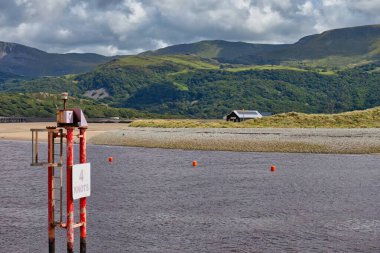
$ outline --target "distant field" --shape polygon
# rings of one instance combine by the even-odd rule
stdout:
[[[278,65],[254,65],[256,66],[251,66],[232,68],[227,68],[226,70],[228,71],[235,72],[251,70],[283,70],[302,71],[308,71],[303,69],[295,67]]]
[[[221,64],[216,61],[207,60],[203,58],[196,56],[170,55],[172,56],[155,56],[151,57],[141,56],[131,56],[125,57],[120,59],[114,63],[121,66],[151,66],[163,64],[167,63],[174,64],[185,68],[179,71],[168,74],[170,76],[174,76],[187,73],[189,69],[206,70],[215,70],[220,69]],[[298,66],[306,65],[304,64],[297,64],[282,65],[236,65],[236,67],[226,67],[222,69],[230,72],[237,72],[251,70],[285,70],[306,72],[310,71],[312,72],[316,72],[320,74],[329,75],[335,74],[335,72],[328,70],[324,70],[320,69],[313,65],[314,69],[312,70],[306,70]]]
[[[306,114],[293,112],[281,114],[254,120],[248,120],[240,123],[228,122],[221,120],[178,120],[136,120],[129,126],[134,127],[146,127],[169,128],[380,128],[380,107],[376,107],[371,109],[360,111],[347,112],[338,114]]]
[[[199,57],[195,56],[189,56],[175,55],[173,56],[156,56],[152,57],[140,56],[132,56],[124,57],[113,63],[114,64],[122,66],[151,66],[163,64],[168,63],[182,65],[180,66],[196,69],[217,69],[219,66],[216,64],[212,64],[205,60]]]

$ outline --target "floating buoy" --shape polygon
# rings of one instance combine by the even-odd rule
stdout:
[[[276,170],[276,166],[272,165],[271,168],[271,172],[275,172]]]
[[[198,165],[198,164],[196,160],[194,160],[192,164],[194,168],[195,167]]]
[[[108,160],[111,164],[113,160],[113,157],[108,157]]]

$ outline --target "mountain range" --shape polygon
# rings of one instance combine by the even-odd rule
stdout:
[[[197,55],[201,57],[216,59],[220,62],[226,63],[243,64],[279,64],[297,60],[314,60],[332,56],[339,57],[380,58],[380,25],[363,26],[331,30],[322,33],[304,37],[294,44],[281,44],[277,45],[267,44],[255,44],[240,42],[229,42],[220,40],[214,41],[202,41],[197,43],[176,45],[157,50],[142,53],[142,55],[162,55],[185,54]]]
[[[219,40],[176,45],[131,56],[106,57],[94,54],[52,54],[13,43],[0,43],[0,91],[11,94],[44,92],[55,93],[67,91],[79,98],[92,100],[96,103],[105,104],[111,107],[132,108],[152,113],[176,115],[187,117],[218,118],[234,109],[254,109],[276,113],[289,111],[310,112],[337,112],[367,108],[380,105],[380,24],[331,30],[302,38],[294,44],[273,45],[223,41]],[[11,114],[9,107],[6,114]]]
[[[15,43],[0,42],[0,72],[16,75],[29,77],[48,76],[58,76],[68,74],[75,74],[90,71],[100,64],[105,63],[115,58],[116,57],[108,57],[91,53],[82,54],[76,53],[61,54],[53,53],[49,53],[33,48]]]

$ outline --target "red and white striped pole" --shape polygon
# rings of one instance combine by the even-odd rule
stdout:
[[[86,236],[87,238],[86,231],[86,198],[84,197],[85,198],[80,198],[80,223],[82,223],[82,225],[80,228],[80,253],[86,253]],[[80,147],[79,145],[80,153],[80,163],[86,163],[86,128],[79,128],[80,130]]]
[[[67,232],[67,252],[69,253],[73,253],[74,243],[74,204],[72,192],[72,177],[73,157],[73,153],[74,137],[73,132],[74,128],[70,127],[68,127],[67,129],[66,127],[67,133],[66,137],[67,139],[67,145],[66,149],[67,161],[67,193],[66,191],[67,197],[67,228],[66,226]]]

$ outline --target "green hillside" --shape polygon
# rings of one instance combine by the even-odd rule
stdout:
[[[40,92],[42,93],[0,93],[0,116],[13,116],[36,117],[45,117],[49,118],[54,117],[57,109],[62,107],[62,100],[60,99],[60,95]],[[110,117],[118,116],[124,118],[156,118],[165,117],[165,115],[158,115],[125,108],[113,108],[103,104],[98,104],[93,101],[86,99],[79,99],[71,98],[69,102],[69,107],[79,107],[83,110],[87,117],[93,118]]]
[[[126,108],[132,108],[159,114],[168,114],[199,118],[220,118],[234,109],[255,109],[266,112],[279,113],[294,111],[310,113],[333,113],[368,108],[380,105],[380,73],[376,64],[366,65],[339,72],[301,69],[296,67],[269,65],[243,65],[221,64],[216,61],[195,56],[180,55],[176,56],[129,56],[114,60],[97,68],[93,71],[80,75],[72,75],[60,77],[46,77],[33,80],[15,81],[7,81],[0,85],[0,91],[9,92],[58,92],[67,91],[76,96],[82,98],[87,94],[102,90],[108,94],[95,103],[103,103],[113,107]]]

